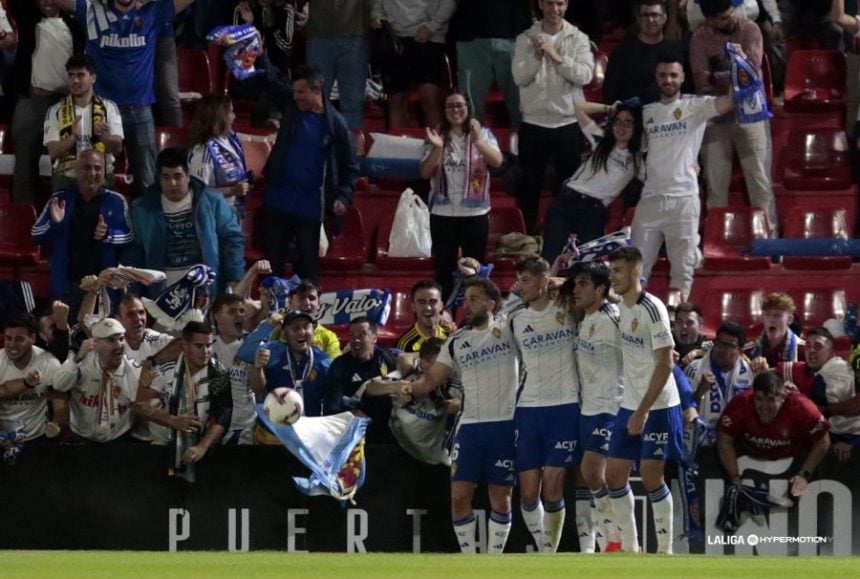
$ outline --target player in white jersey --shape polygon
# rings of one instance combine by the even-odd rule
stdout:
[[[646,177],[640,201],[636,208],[631,235],[633,243],[643,253],[643,272],[647,279],[657,258],[664,239],[671,268],[670,287],[680,290],[684,301],[688,299],[693,279],[693,271],[699,260],[699,228],[700,206],[696,161],[708,119],[732,110],[734,105],[731,95],[716,97],[681,95],[680,89],[684,81],[682,55],[666,55],[659,57],[656,69],[656,79],[661,92],[660,101],[644,106],[643,117],[647,143]]]
[[[509,324],[522,360],[523,368],[515,415],[516,437],[516,465],[518,469],[522,516],[540,551],[555,553],[560,540],[565,518],[564,486],[567,469],[578,465],[581,455],[578,445],[579,415],[579,384],[574,355],[576,335],[574,320],[568,311],[554,303],[549,296],[550,266],[546,260],[537,256],[526,256],[516,264],[517,283],[523,304],[509,315]]]
[[[244,327],[245,321],[245,299],[235,294],[224,294],[215,298],[211,308],[211,315],[216,327],[216,334],[213,344],[213,359],[220,363],[230,377],[233,406],[230,428],[222,440],[222,444],[253,444],[253,430],[256,422],[255,399],[254,393],[249,387],[247,377],[247,364],[237,359],[237,353],[245,337]]]
[[[623,369],[619,338],[619,315],[617,306],[607,300],[610,290],[609,267],[601,261],[575,265],[570,279],[562,288],[562,293],[572,293],[575,306],[584,316],[579,325],[576,356],[581,386],[580,395],[581,416],[579,437],[581,450],[583,455],[580,470],[593,505],[585,540],[593,544],[597,540],[603,552],[618,551],[621,546],[614,524],[605,476],[607,455],[613,427],[623,391]]]
[[[136,398],[141,368],[124,356],[124,327],[114,318],[106,318],[93,325],[92,334],[95,341],[94,351],[90,352],[79,362],[70,356],[57,372],[53,385],[57,391],[71,391],[70,422],[72,432],[84,439],[102,443],[125,438],[132,425],[132,407]]]
[[[501,294],[497,286],[488,279],[473,277],[465,282],[464,310],[467,324],[449,336],[436,361],[422,379],[401,385],[401,395],[428,394],[454,377],[463,385],[462,412],[451,457],[451,505],[454,530],[462,552],[474,554],[476,521],[472,506],[472,500],[477,483],[487,481],[491,514],[488,529],[488,553],[502,553],[511,527],[511,497],[514,480],[514,412],[519,369],[519,360],[515,343],[507,322],[495,315],[501,303]]]
[[[683,423],[678,390],[672,374],[674,344],[666,307],[659,299],[643,291],[641,283],[642,255],[636,247],[625,247],[610,255],[610,279],[614,290],[623,299],[619,305],[620,321],[620,340],[624,369],[624,392],[611,437],[606,472],[606,477],[615,520],[621,535],[622,549],[629,552],[638,551],[638,540],[634,515],[634,498],[628,482],[632,466],[638,460],[641,477],[652,505],[653,521],[660,553],[671,553],[673,536],[672,497],[664,479],[665,461],[683,458]]]
[[[23,433],[24,441],[31,441],[44,436],[47,417],[47,402],[51,395],[49,389],[61,364],[52,354],[34,345],[36,338],[36,322],[32,315],[23,313],[10,316],[4,325],[3,334],[5,347],[0,352],[0,430],[19,430]]]

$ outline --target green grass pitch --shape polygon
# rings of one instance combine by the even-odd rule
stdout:
[[[682,577],[686,579],[727,578],[784,579],[790,577],[857,577],[860,573],[860,558],[782,558],[714,556],[590,555],[559,554],[554,556],[532,555],[475,556],[416,554],[296,554],[276,552],[231,553],[217,552],[197,552],[175,553],[128,551],[0,551],[0,575],[10,579],[35,577],[72,578],[179,578],[310,577],[316,579],[370,577],[402,578],[417,577],[463,578],[486,577],[496,578],[563,577],[599,578],[622,577],[629,579]]]

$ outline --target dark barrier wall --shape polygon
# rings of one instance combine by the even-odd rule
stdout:
[[[219,447],[199,465],[198,484],[189,487],[167,477],[163,449],[142,445],[114,446],[28,446],[15,466],[0,468],[0,548],[57,549],[205,550],[372,551],[457,551],[450,525],[447,468],[421,465],[395,446],[372,446],[367,449],[368,478],[357,496],[357,504],[344,507],[329,497],[305,497],[296,490],[290,477],[307,475],[305,468],[283,449],[266,447]],[[714,462],[703,456],[701,489],[706,498],[702,509],[711,529],[705,545],[694,545],[694,551],[712,553],[753,552],[746,539],[755,532],[758,552],[778,554],[811,553],[860,554],[860,485],[857,460],[812,483],[803,502],[792,510],[771,516],[770,528],[744,527],[735,538],[719,537],[712,527],[722,490],[722,481]],[[515,521],[507,551],[523,553],[530,542],[514,498]],[[572,486],[567,493],[568,514],[561,551],[577,551]],[[483,489],[478,490],[479,534],[485,536],[487,506]],[[823,536],[810,543],[787,542],[778,537]],[[641,487],[636,489],[639,515],[646,504]]]

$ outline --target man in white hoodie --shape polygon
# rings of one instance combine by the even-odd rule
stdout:
[[[583,137],[576,120],[574,101],[584,101],[583,87],[593,79],[594,61],[588,36],[563,19],[569,0],[540,0],[539,5],[544,17],[517,37],[512,69],[513,78],[520,91],[520,106],[522,117],[519,133],[519,159],[522,170],[522,178],[518,195],[527,230],[536,234],[539,201],[547,165],[552,161],[558,181],[562,182],[571,176],[579,166]]]

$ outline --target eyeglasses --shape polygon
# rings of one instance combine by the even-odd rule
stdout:
[[[633,128],[634,126],[634,122],[630,120],[625,120],[617,119],[613,121],[612,125],[615,126],[625,128]]]
[[[467,107],[467,103],[461,103],[457,102],[459,103],[449,103],[445,105],[446,110],[447,109],[463,109]]]
[[[640,13],[639,18],[643,20],[658,20],[663,18],[666,14],[655,12],[649,12],[645,13]]]

